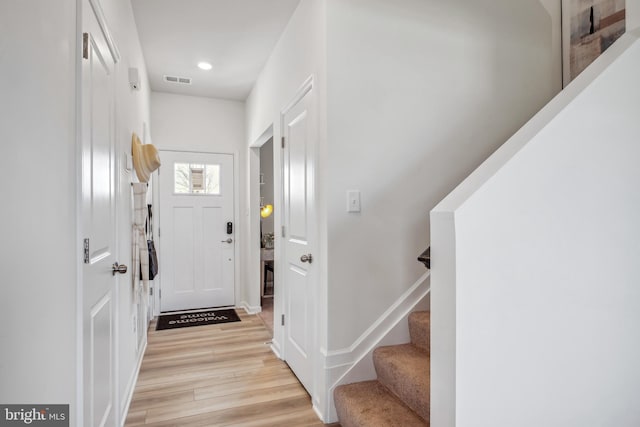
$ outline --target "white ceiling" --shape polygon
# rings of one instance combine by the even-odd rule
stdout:
[[[245,100],[272,50],[300,0],[131,0],[148,72],[152,90],[226,99]],[[181,85],[163,81],[163,75],[192,78],[192,85]],[[201,60],[213,64],[213,69],[209,71],[200,70],[197,65]]]

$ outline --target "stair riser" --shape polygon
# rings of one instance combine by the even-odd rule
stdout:
[[[430,427],[430,312],[415,312],[410,314],[408,319],[411,343],[376,348],[373,353],[373,363],[379,379],[340,386],[335,389],[334,394],[335,407],[342,427]]]
[[[374,351],[373,360],[379,382],[388,389],[421,417],[428,421],[429,417],[429,398],[430,392],[429,379],[429,361],[426,353],[410,345],[406,345],[405,348],[413,353],[421,353],[420,359],[410,364],[416,368],[406,369],[410,365],[403,360],[389,354],[389,347],[385,348],[379,348]],[[404,346],[392,346],[396,349]]]
[[[430,319],[429,312],[417,312],[411,314],[409,317],[409,330],[411,339],[411,343],[430,354]]]
[[[428,427],[430,422],[421,418],[402,403],[376,380],[341,386],[335,389],[334,395],[337,413],[342,427]]]

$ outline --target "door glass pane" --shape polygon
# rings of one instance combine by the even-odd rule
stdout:
[[[220,194],[220,165],[206,165],[206,194]]]
[[[220,195],[220,165],[214,164],[202,164],[174,163],[174,194],[197,194]]]
[[[189,165],[184,163],[176,163],[174,167],[175,172],[174,185],[174,193],[190,193],[190,182]]]

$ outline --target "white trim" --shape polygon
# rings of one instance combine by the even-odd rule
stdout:
[[[319,408],[315,410],[322,415],[321,419],[325,422],[333,422],[337,421],[333,397],[333,390],[344,381],[349,374],[364,361],[371,356],[372,351],[378,346],[382,340],[390,334],[395,327],[406,321],[408,316],[424,298],[430,294],[430,272],[427,271],[397,300],[349,347],[337,350],[323,351],[325,371],[327,382],[326,393],[324,397],[325,401],[318,402]],[[372,379],[376,377],[375,371],[371,369],[366,374]],[[366,372],[369,368],[362,367]]]
[[[156,249],[156,253],[160,254],[160,238],[159,234],[160,226],[159,187],[159,169],[152,173],[151,178],[152,185],[151,186],[152,197],[153,221],[152,227],[154,232],[153,238]],[[160,294],[162,275],[162,271],[160,268],[157,275],[153,280],[150,281],[150,289],[153,289],[153,309],[152,316],[157,317],[161,314],[160,309]],[[131,181],[132,177],[129,178]]]
[[[249,148],[260,148],[272,138],[273,138],[274,133],[273,124],[270,124],[265,130],[254,142],[249,145]]]
[[[280,360],[284,360],[282,356],[281,355],[280,345],[276,340],[272,339],[270,347],[272,351]]]
[[[240,153],[237,149],[232,152],[233,166],[233,232],[235,241],[234,250],[234,291],[233,300],[235,305],[239,294],[240,296],[242,291],[241,258],[241,247],[243,240],[243,227],[240,226],[241,217],[240,205],[241,193],[240,176],[241,172],[240,163]]]
[[[243,308],[245,312],[250,315],[254,315],[261,312],[262,310],[261,306],[260,305],[256,306],[251,306],[245,301],[241,301],[237,308]]]
[[[76,326],[76,367],[75,414],[77,426],[82,424],[84,419],[84,363],[83,356],[84,350],[83,301],[83,272],[84,268],[83,255],[83,238],[82,211],[83,207],[82,188],[82,161],[83,157],[82,130],[82,57],[81,53],[83,48],[83,0],[76,0],[76,35],[75,70],[76,74],[75,91],[75,117],[76,145],[75,149],[76,157],[75,161],[76,171],[76,207],[75,211],[76,219]]]
[[[119,62],[120,58],[120,54],[116,44],[110,31],[101,5],[100,0],[89,0],[97,20],[102,31],[115,64]]]
[[[417,301],[427,295],[430,291],[430,284],[427,280],[430,276],[430,272],[426,272],[391,306],[350,346],[343,349],[330,351],[326,352],[326,368],[331,369],[358,361],[363,356],[371,349],[374,348],[382,337],[389,332],[402,317],[409,313]]]
[[[251,315],[255,315],[261,312],[262,310],[261,306],[250,306],[246,301],[242,301],[237,308],[242,308],[247,314]],[[280,345],[273,337],[270,344],[270,348],[275,355],[278,359],[283,360],[280,349]]]
[[[247,263],[245,267],[244,286],[244,298],[248,301],[243,301],[244,304],[252,303],[261,305],[261,286],[260,279],[261,275],[260,271],[261,267],[260,254],[260,223],[261,219],[257,212],[259,212],[260,188],[259,182],[260,166],[260,148],[256,147],[250,147],[247,151],[247,169],[246,198],[247,202],[246,225],[247,232],[244,241],[246,246],[245,251]]]
[[[280,114],[281,120],[281,125],[280,129],[283,130],[282,121],[283,117],[304,98],[314,87],[314,76],[311,74],[299,88],[292,100],[282,109]]]
[[[118,154],[119,150],[119,143],[117,137],[118,127],[119,125],[117,111],[118,106],[117,81],[115,76],[117,59],[114,56],[114,69],[112,101],[111,113],[113,114],[113,121],[112,125],[114,134],[112,140],[111,154],[113,159],[112,174],[112,179],[114,204],[113,208],[114,224],[114,252],[115,260],[122,263],[120,244],[123,236],[120,235],[120,226],[123,219],[120,214],[120,208],[122,203],[121,184],[122,182],[121,167],[122,169],[121,158]],[[113,357],[114,375],[113,382],[114,418],[117,418],[121,409],[120,381],[121,359],[120,355],[121,341],[120,316],[121,312],[120,291],[123,282],[122,275],[118,274],[115,278],[115,283],[112,289],[114,301],[112,325],[114,329],[113,347]],[[109,39],[109,34],[105,33],[105,38]],[[128,260],[124,263],[129,264]],[[105,31],[106,26],[102,29]],[[99,22],[100,18],[97,14]]]
[[[275,141],[274,136],[274,125],[270,124],[254,142],[250,143],[247,152],[247,191],[248,213],[247,228],[248,232],[245,241],[247,245],[246,251],[248,262],[246,284],[245,288],[250,295],[249,299],[257,295],[257,301],[260,305],[260,313],[262,302],[261,293],[262,283],[255,278],[261,277],[261,269],[260,250],[261,246],[260,237],[260,224],[261,218],[253,212],[257,213],[260,207],[259,205],[261,186],[259,183],[260,173],[262,166],[260,153],[263,146],[270,140]],[[276,189],[275,185],[276,173],[275,158],[272,166],[274,170],[273,176],[274,182],[274,198]],[[277,283],[274,275],[274,290]],[[242,304],[248,304],[244,300]],[[275,153],[275,145],[273,149]]]
[[[247,151],[247,171],[246,175],[248,180],[246,187],[247,191],[246,198],[248,207],[246,228],[247,232],[243,241],[247,246],[245,251],[247,262],[245,281],[245,299],[261,305],[252,307],[248,301],[239,302],[242,306],[247,307],[246,311],[254,314],[262,311],[261,291],[262,285],[259,279],[261,275],[260,246],[260,217],[256,214],[259,210],[260,192],[259,178],[261,169],[260,150],[270,139],[274,139],[274,126],[272,122],[255,141],[249,143]],[[274,198],[275,194],[277,177],[274,157]],[[274,252],[274,260],[277,259],[277,248]],[[277,278],[274,274],[274,285],[277,286]],[[275,224],[276,217],[274,217],[274,229],[276,229]]]
[[[317,403],[315,402],[312,403],[312,408],[313,410],[321,421],[324,423],[328,422],[323,418],[323,414],[319,407],[315,404]],[[337,422],[337,419],[336,420]]]
[[[157,147],[158,152],[173,152],[180,153],[201,154],[224,155],[236,155],[239,153],[238,150],[230,151],[206,151],[195,149],[169,148],[165,148]]]
[[[120,422],[120,426],[124,427],[133,396],[137,382],[139,374],[146,350],[148,341],[145,337],[144,343],[139,353],[137,365],[130,379],[125,392],[125,396],[126,396],[124,404],[121,403],[123,410],[120,415],[121,417]]]

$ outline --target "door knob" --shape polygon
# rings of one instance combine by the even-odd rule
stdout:
[[[112,274],[114,277],[116,273],[125,274],[127,271],[127,266],[125,265],[119,265],[116,261],[112,266]]]
[[[300,257],[300,261],[304,263],[306,262],[311,263],[312,263],[313,259],[312,254],[305,254]]]
[[[226,243],[231,244],[233,242],[232,238],[229,238],[225,240],[220,241],[223,243]]]

